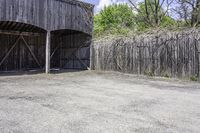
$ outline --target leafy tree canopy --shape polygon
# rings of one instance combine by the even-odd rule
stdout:
[[[126,4],[114,4],[116,5],[111,5],[107,7],[104,8],[99,14],[95,15],[94,20],[94,29],[95,35],[99,35],[106,32],[108,34],[127,34],[127,32],[131,29],[133,30],[136,24],[134,19],[135,17],[135,15],[130,7]]]
[[[133,11],[133,10],[129,5],[125,4],[115,4],[104,8],[99,14],[95,15],[94,20],[94,35],[97,36],[112,34],[113,35],[118,35],[118,34],[122,35],[126,35],[135,32],[140,31],[144,31],[150,28],[155,27],[170,27],[176,25],[176,21],[172,18],[166,15],[162,16],[162,15],[163,10],[161,8],[159,13],[158,11],[158,16],[163,18],[159,20],[159,25],[155,24],[154,26],[155,21],[154,10],[150,5],[146,6],[148,7],[149,15],[148,21],[145,20],[146,16],[146,11],[144,2],[143,2],[138,5],[138,11]]]
[[[159,8],[159,11],[157,13],[159,20],[158,18],[158,22],[155,22],[157,18],[155,18],[155,10],[157,10],[153,8],[155,8],[152,3],[147,1],[147,9],[145,9],[145,3],[143,2],[139,3],[138,7],[138,11],[139,11],[136,16],[137,19],[136,20],[138,28],[138,30],[143,30],[153,27],[163,27],[161,28],[167,27],[174,26],[176,25],[176,21],[171,17],[164,13],[164,11],[161,7],[157,7]],[[148,17],[147,19],[147,15],[146,10],[148,10]]]

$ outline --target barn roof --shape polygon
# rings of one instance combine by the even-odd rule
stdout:
[[[59,1],[66,2],[71,4],[75,4],[80,6],[83,7],[92,8],[93,10],[94,6],[94,5],[89,3],[78,0],[56,0]]]

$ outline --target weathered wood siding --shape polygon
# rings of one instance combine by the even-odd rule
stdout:
[[[14,71],[23,70],[36,69],[40,69],[40,66],[38,66],[30,52],[22,39],[20,39],[14,48],[4,62],[0,67],[0,71],[11,71],[16,70]],[[24,38],[28,43],[29,46],[41,65],[41,67],[44,67],[45,61],[45,35],[40,35],[42,36],[24,36]],[[0,59],[4,59],[3,58],[8,52],[13,45],[19,37],[20,36],[0,34]]]
[[[89,61],[90,51],[89,49],[92,37],[93,25],[93,5],[73,0],[0,0],[0,71],[20,70],[35,69],[44,69],[45,59],[45,47],[46,31],[51,32],[51,45],[50,43],[51,51],[51,68],[59,68],[82,69],[87,69],[89,66]],[[19,41],[16,46],[13,43],[22,32],[28,34],[28,36],[23,36],[28,44],[24,45],[24,41]],[[36,33],[43,35],[35,36],[31,35]],[[63,45],[59,45],[61,41]],[[13,45],[15,47],[12,49]]]
[[[199,56],[200,52],[200,30],[191,31],[183,32],[176,32],[170,33],[168,32],[155,35],[145,35],[133,38],[122,38],[106,40],[96,41],[91,48],[92,53],[91,58],[91,68],[95,70],[107,70],[125,72],[127,73],[142,74],[161,76],[180,77],[184,77],[199,76],[200,68],[200,60]]]
[[[64,0],[0,0],[0,21],[10,21],[24,23],[33,25],[42,28],[42,29],[50,31],[62,29],[68,29],[78,31],[80,31],[91,35],[92,34],[93,26],[93,21],[92,17],[93,11],[93,6],[89,4],[82,4],[91,8],[85,8],[78,2],[68,2]]]

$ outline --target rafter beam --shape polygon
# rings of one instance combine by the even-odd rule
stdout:
[[[38,36],[45,35],[45,33],[40,33],[26,32],[13,31],[1,30],[0,29],[0,34],[10,35],[19,36],[19,35],[26,36]]]

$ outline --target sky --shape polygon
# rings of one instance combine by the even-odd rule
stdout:
[[[95,10],[94,8],[95,15],[97,13],[106,6],[110,5],[114,3],[124,3],[128,1],[126,0],[82,0],[82,1],[96,5],[95,6]],[[172,11],[171,14],[172,15],[174,15]],[[137,1],[142,1],[140,0],[134,0]],[[176,17],[175,15],[174,17]]]
[[[107,6],[114,3],[122,3],[126,1],[127,0],[82,0],[84,1],[95,5],[95,13],[99,12],[100,10],[106,6]]]

